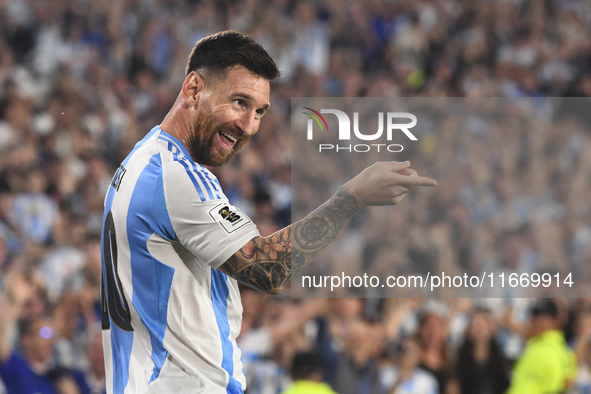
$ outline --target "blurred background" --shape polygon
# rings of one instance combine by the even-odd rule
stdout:
[[[442,298],[536,297],[591,298],[591,266],[587,234],[591,220],[591,146],[589,142],[589,99],[585,97],[412,97],[309,97],[292,99],[292,220],[299,220],[331,197],[339,187],[374,163],[381,161],[410,161],[413,169],[438,181],[438,188],[424,188],[408,195],[399,207],[372,207],[359,212],[336,239],[292,283],[292,297],[419,297]],[[418,121],[411,131],[417,140],[412,142],[401,131],[394,131],[389,141],[385,133],[376,141],[361,140],[352,135],[350,140],[338,140],[336,116],[326,113],[327,131],[317,126],[313,140],[306,139],[307,106],[314,108],[337,108],[350,116],[354,113],[361,132],[370,135],[378,131],[379,115],[403,110],[415,115]],[[381,287],[390,277],[398,277],[398,285]],[[455,287],[448,278],[444,287],[438,287],[444,272],[447,278],[455,277]],[[374,284],[364,283],[363,274],[376,278]],[[342,275],[359,278],[356,286]],[[464,273],[472,285],[461,284]],[[423,279],[416,286],[412,277]],[[486,281],[481,287],[478,283],[483,276]],[[327,286],[321,283],[327,277]]]
[[[104,196],[115,169],[137,141],[164,118],[180,89],[189,52],[198,39],[229,27],[253,35],[276,60],[284,75],[272,88],[272,106],[254,140],[228,166],[214,170],[231,202],[247,212],[265,236],[290,223],[290,105],[291,97],[381,97],[385,96],[518,97],[585,96],[591,95],[591,3],[587,0],[463,0],[317,1],[59,0],[0,0],[0,309],[0,371],[5,393],[101,393],[105,389],[99,319],[100,233]],[[591,392],[591,303],[590,299],[555,300],[550,306],[526,299],[330,299],[292,300],[287,293],[274,298],[243,288],[244,319],[240,340],[249,394],[280,393],[289,389],[292,380],[326,381],[337,393],[504,393],[512,382],[517,363],[537,327],[560,328],[577,364],[563,375],[571,393]],[[511,265],[576,263],[583,266],[591,264],[591,136],[587,123],[574,121],[532,138],[495,131],[458,145],[450,125],[430,139],[434,160],[443,172],[456,154],[472,156],[477,164],[496,162],[498,166],[475,165],[456,177],[467,193],[456,199],[454,185],[444,186],[421,204],[440,215],[428,229],[404,215],[404,204],[392,210],[391,221],[408,230],[408,242],[401,242],[397,230],[376,241],[397,243],[386,260],[448,264],[482,256]],[[540,224],[523,221],[523,211],[540,208],[537,191],[505,169],[535,169],[535,183],[552,192],[542,200],[563,212]],[[532,153],[527,159],[509,150],[486,149],[491,141],[507,141],[510,147],[531,146]],[[27,391],[32,381],[47,385],[45,390]]]

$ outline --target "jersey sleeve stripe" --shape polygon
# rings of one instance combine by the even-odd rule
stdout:
[[[174,160],[179,162],[184,166],[192,180],[200,195],[201,201],[205,201],[217,199],[222,199],[221,194],[217,188],[206,170],[202,165],[198,164],[191,160],[185,147],[178,140],[162,131],[161,132],[160,139],[168,142],[167,149],[172,152]],[[207,192],[207,198],[205,195]]]
[[[209,197],[209,200],[214,200],[216,199],[212,193],[212,188],[215,192],[215,190],[211,185],[211,183],[206,180],[202,174],[204,174],[204,172],[200,169],[204,167],[194,162],[193,160],[184,158],[190,164],[192,169],[197,176],[198,176],[202,183]],[[217,200],[218,199],[222,198],[218,195],[217,196]]]
[[[179,162],[185,169],[195,188],[199,196],[201,201],[203,202],[207,200],[199,183],[195,177],[191,169],[184,159],[180,158],[179,152],[172,143],[171,141],[168,141],[168,149],[173,153],[173,157],[175,161]]]
[[[202,165],[199,165],[189,158],[185,152],[186,150],[184,146],[180,147],[178,142],[174,141],[172,136],[161,136],[169,142],[169,150],[171,149],[171,145],[180,151],[174,159],[182,160],[190,165],[191,169],[199,178],[203,187],[209,196],[209,200],[215,199],[212,193],[210,184],[207,181],[202,175],[204,168]],[[221,198],[216,192],[218,199]]]
[[[202,171],[198,171],[196,172],[203,184],[204,185],[207,192],[210,200],[214,200],[215,199],[211,190],[212,189],[209,185],[209,183],[205,178],[201,172]],[[193,163],[193,167],[196,171],[197,169],[197,168]]]
[[[221,189],[221,185],[220,187],[218,180],[217,182],[217,178],[212,179],[210,175],[210,172],[205,169],[206,168],[201,165],[199,165],[200,173],[201,171],[204,175],[209,181],[212,186],[215,193],[218,199],[221,199],[220,191]]]
[[[168,141],[173,143],[183,154],[183,156],[187,157],[191,157],[190,153],[188,151],[184,145],[176,138],[169,134],[164,131],[158,126],[158,128],[160,131],[160,138],[162,138]]]

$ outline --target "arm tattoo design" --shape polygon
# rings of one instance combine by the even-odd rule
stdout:
[[[267,237],[256,237],[227,260],[219,269],[223,272],[239,281],[256,289],[273,294],[278,294],[296,274],[306,266],[332,241],[348,221],[352,217],[362,208],[354,196],[341,189],[329,200],[303,219]]]

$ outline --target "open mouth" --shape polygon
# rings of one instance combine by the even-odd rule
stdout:
[[[233,147],[237,140],[237,138],[225,132],[221,131],[219,131],[220,139],[222,143],[222,145],[228,149],[230,149]]]

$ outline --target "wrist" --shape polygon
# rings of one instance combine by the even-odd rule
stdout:
[[[357,212],[363,209],[365,205],[354,183],[350,181],[341,186],[334,197],[340,197],[346,200],[350,201],[351,208]]]

